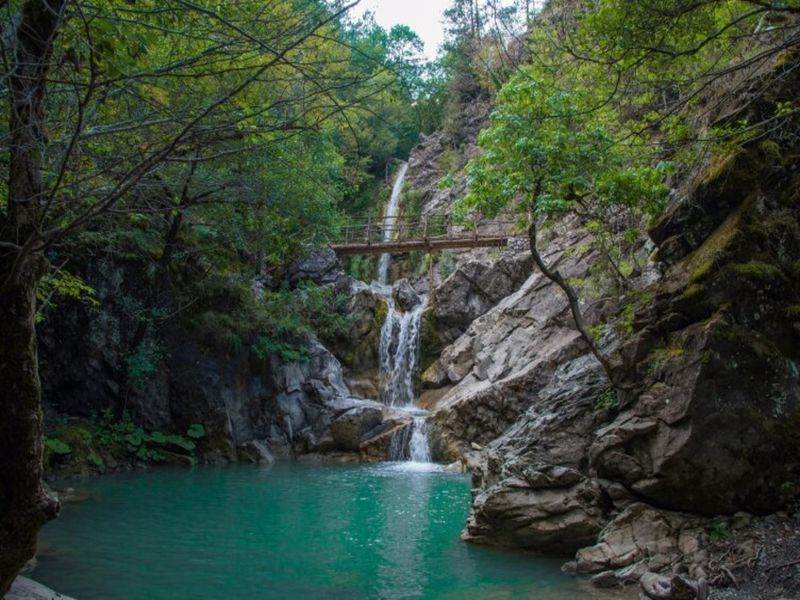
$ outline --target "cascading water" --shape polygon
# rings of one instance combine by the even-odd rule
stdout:
[[[413,308],[404,312],[398,310],[391,294],[386,297],[388,312],[381,331],[379,354],[382,377],[382,401],[388,405],[409,412],[412,417],[412,425],[395,436],[390,449],[390,459],[409,461],[413,463],[429,463],[431,459],[428,440],[427,411],[415,408],[415,383],[418,372],[420,341],[421,318],[425,305],[424,300]]]
[[[413,425],[404,429],[393,438],[390,450],[390,459],[398,461],[409,461],[413,463],[429,463],[431,459],[428,437],[427,412],[414,407],[416,381],[420,348],[420,332],[421,318],[425,305],[424,299],[411,309],[403,311],[397,307],[388,281],[391,253],[381,254],[378,269],[377,284],[372,287],[385,297],[387,304],[387,315],[381,330],[379,351],[380,367],[382,378],[382,401],[389,406],[410,412]],[[409,163],[403,163],[399,169],[393,185],[392,193],[384,215],[384,228],[383,241],[388,242],[393,239],[400,200]]]
[[[415,380],[417,372],[420,344],[420,331],[421,317],[424,307],[424,301],[411,310],[402,312],[397,309],[393,298],[390,293],[387,298],[387,315],[381,330],[379,354],[383,383],[382,395],[384,403],[393,407],[413,407],[415,396]]]
[[[391,241],[395,233],[396,227],[395,228],[399,207],[399,202],[402,192],[405,178],[408,167],[408,162],[403,162],[396,176],[392,191],[391,196],[384,215],[384,222],[383,241],[387,242]],[[385,285],[388,283],[388,275],[391,258],[391,254],[385,253],[379,258],[378,275],[378,282]]]

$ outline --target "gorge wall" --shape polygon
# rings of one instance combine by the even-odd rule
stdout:
[[[467,253],[458,258],[455,272],[438,285],[430,322],[441,324],[427,340],[438,355],[422,377],[433,402],[432,433],[436,458],[462,461],[472,469],[476,492],[463,538],[472,541],[575,557],[565,569],[592,575],[598,585],[611,586],[640,581],[651,597],[703,580],[730,585],[717,542],[747,522],[766,527],[794,527],[786,517],[751,517],[789,509],[800,491],[800,391],[799,387],[800,206],[796,136],[765,135],[728,154],[713,156],[676,180],[671,207],[637,244],[643,267],[634,274],[624,295],[585,294],[582,308],[586,321],[597,328],[602,351],[613,358],[616,386],[612,386],[574,327],[563,292],[541,274],[531,270],[524,248],[510,248],[500,258]],[[551,226],[542,254],[571,281],[586,281],[599,258],[589,243],[591,234],[573,220]],[[795,74],[759,102],[746,105],[748,122],[761,122],[799,85]],[[724,548],[732,565],[755,561],[758,533],[739,534],[740,546]],[[431,206],[442,203],[440,193],[427,190]]]

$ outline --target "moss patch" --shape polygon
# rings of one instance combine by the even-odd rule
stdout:
[[[751,197],[743,202],[741,206],[731,213],[725,221],[708,237],[702,245],[685,259],[684,264],[686,269],[689,273],[689,283],[696,283],[706,278],[718,268],[728,255],[731,247],[741,234],[741,225],[743,216],[755,198]]]
[[[777,266],[757,260],[753,260],[748,262],[735,264],[731,267],[738,276],[762,283],[768,283],[782,280],[784,277],[782,270]]]
[[[376,306],[374,314],[374,324],[377,331],[381,330],[388,314],[388,306],[387,302],[381,299]]]
[[[435,316],[432,310],[425,310],[422,316],[420,338],[421,342],[420,363],[420,370],[423,372],[429,368],[439,357],[445,345],[439,334]]]

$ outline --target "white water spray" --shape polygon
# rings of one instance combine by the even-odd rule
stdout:
[[[415,398],[415,384],[419,363],[421,318],[424,307],[424,301],[409,311],[402,312],[397,309],[390,293],[386,298],[387,304],[387,315],[381,330],[379,351],[380,365],[383,381],[382,397],[385,404],[394,407],[413,407]]]
[[[389,406],[408,411],[412,417],[412,425],[396,435],[391,441],[390,460],[407,461],[411,465],[427,465],[431,460],[428,436],[427,412],[415,408],[415,384],[418,373],[420,346],[421,319],[425,304],[424,300],[410,310],[402,311],[396,305],[389,282],[389,270],[392,254],[385,253],[380,256],[377,281],[372,287],[384,297],[387,303],[387,314],[381,330],[379,350],[380,369],[382,378],[382,401]],[[403,163],[397,173],[389,202],[385,210],[383,241],[390,242],[395,234],[399,204],[409,163]]]
[[[408,167],[408,162],[403,162],[396,176],[392,191],[391,196],[384,215],[384,221],[383,242],[388,242],[392,241],[396,228],[397,217],[399,209],[399,202],[402,192],[405,178]],[[378,282],[385,285],[388,283],[388,275],[391,258],[391,253],[385,253],[380,256],[378,271]]]

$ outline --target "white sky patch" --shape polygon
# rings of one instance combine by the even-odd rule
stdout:
[[[377,23],[388,30],[394,25],[399,24],[407,25],[416,32],[425,44],[424,54],[429,59],[435,58],[439,47],[444,39],[443,12],[450,4],[450,0],[361,0],[360,4],[350,11],[352,18],[358,18],[368,11],[374,12]]]

